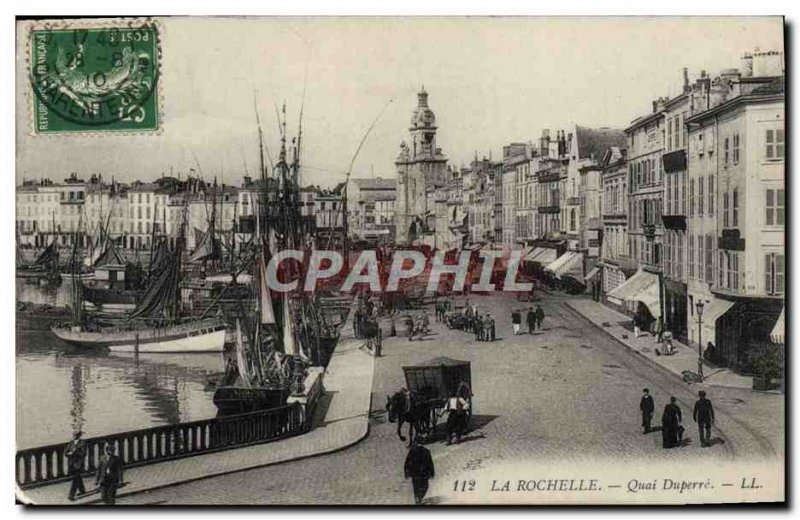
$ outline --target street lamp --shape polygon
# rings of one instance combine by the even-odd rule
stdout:
[[[701,381],[704,379],[703,374],[702,351],[702,317],[704,306],[704,302],[699,300],[696,304],[696,309],[698,316],[698,374]]]

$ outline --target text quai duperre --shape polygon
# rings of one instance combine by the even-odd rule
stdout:
[[[644,479],[630,479],[622,482],[604,483],[597,479],[561,479],[553,478],[531,479],[494,479],[480,480],[476,479],[454,480],[451,490],[458,493],[483,492],[487,491],[500,493],[509,492],[585,492],[618,491],[629,493],[640,493],[663,492],[674,493],[701,492],[721,488],[732,487],[745,490],[756,490],[762,488],[755,477],[748,476],[723,482],[712,481],[711,479],[697,480],[670,478]]]

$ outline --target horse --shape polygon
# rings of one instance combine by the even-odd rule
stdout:
[[[388,413],[388,418],[391,423],[397,422],[397,434],[401,441],[406,440],[401,431],[403,423],[408,423],[409,446],[411,446],[415,432],[419,435],[427,435],[431,430],[431,417],[432,407],[413,393],[409,395],[402,391],[399,391],[391,396],[387,396],[386,405],[386,409]],[[411,402],[407,402],[410,398]]]

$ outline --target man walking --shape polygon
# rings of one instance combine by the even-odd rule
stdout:
[[[516,309],[512,311],[511,319],[514,333],[515,337],[519,332],[521,321],[521,313]]]
[[[542,330],[543,322],[545,315],[543,310],[541,306],[537,304],[536,309],[536,315],[537,327],[540,331]]]
[[[648,434],[651,430],[651,423],[654,412],[654,402],[652,397],[649,393],[649,389],[645,388],[643,391],[643,395],[640,401],[640,408],[642,419],[643,434]]]
[[[429,487],[428,481],[435,476],[434,464],[429,450],[420,444],[416,437],[411,443],[405,462],[404,467],[405,479],[411,478],[415,503],[417,505],[421,505]]]
[[[123,481],[123,471],[121,459],[116,455],[114,446],[107,443],[105,449],[105,455],[102,459],[97,474],[96,483],[100,486],[102,499],[105,505],[114,505],[117,491]]]
[[[699,391],[699,400],[694,404],[693,415],[693,419],[698,425],[699,429],[700,441],[701,447],[706,447],[710,445],[710,431],[714,421],[714,413],[713,406],[710,400],[706,398],[706,391]]]
[[[495,340],[496,332],[495,326],[495,321],[491,314],[487,312],[487,320],[488,326],[487,337],[487,341],[493,342]]]
[[[529,334],[533,335],[536,329],[536,316],[533,307],[529,307],[528,311],[526,315],[526,323],[528,327]]]
[[[82,439],[82,431],[79,429],[75,431],[73,440],[67,446],[65,450],[65,455],[68,461],[68,471],[72,478],[68,498],[71,501],[75,501],[76,495],[82,495],[86,493],[83,480],[82,474],[87,451],[86,443]]]

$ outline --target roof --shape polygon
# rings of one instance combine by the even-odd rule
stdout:
[[[626,146],[627,140],[624,131],[618,129],[602,128],[596,129],[576,126],[576,136],[578,147],[578,158],[581,159],[593,157],[599,160],[606,149],[613,146],[622,147]]]
[[[467,361],[458,360],[447,357],[441,357],[433,358],[424,362],[413,365],[411,366],[416,367],[436,367],[444,365],[445,366],[465,366],[471,363]]]
[[[351,180],[359,189],[364,190],[396,190],[396,179],[388,179],[379,177],[377,178],[355,178]]]
[[[770,83],[754,89],[750,94],[753,95],[760,95],[785,94],[785,81],[783,77],[777,80]]]

